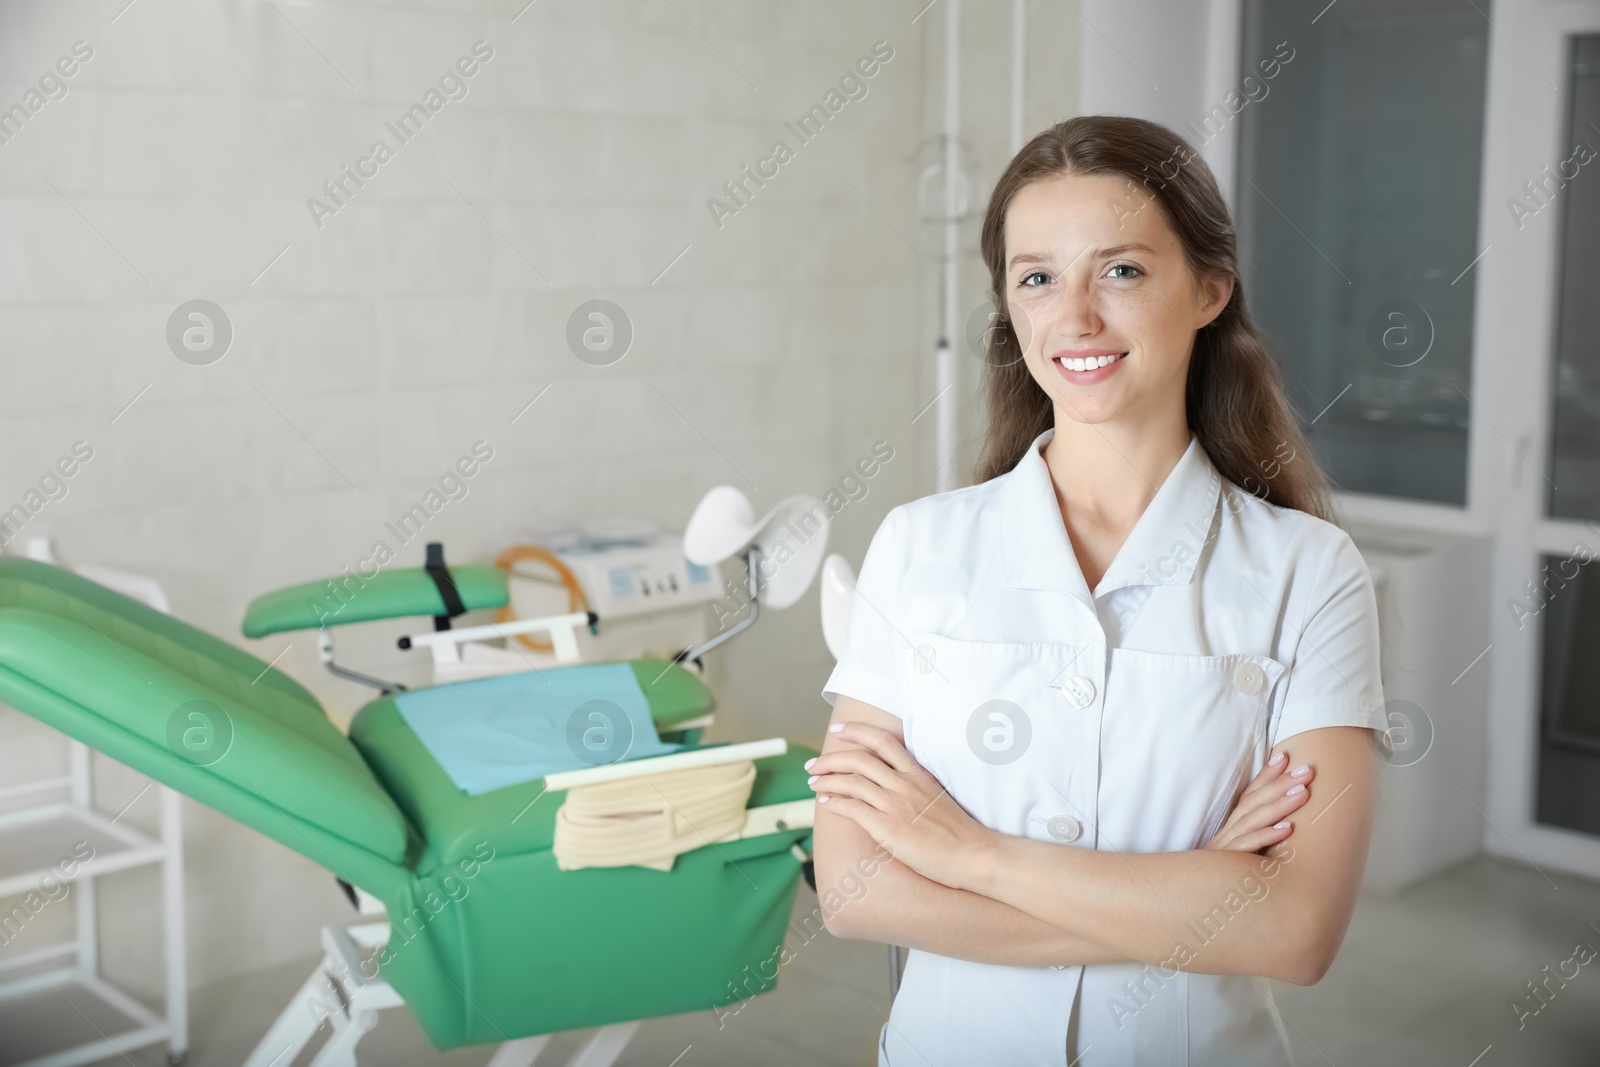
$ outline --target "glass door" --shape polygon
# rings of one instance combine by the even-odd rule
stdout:
[[[1571,36],[1564,74],[1567,100],[1562,143],[1572,148],[1511,206],[1518,213],[1552,209],[1559,224],[1558,295],[1553,371],[1549,384],[1548,483],[1544,487],[1545,519],[1580,526],[1568,552],[1541,554],[1540,578],[1513,609],[1541,619],[1539,669],[1540,729],[1535,772],[1536,822],[1600,836],[1600,568],[1600,449],[1600,34]]]
[[[1477,254],[1489,25],[1472,0],[1345,0],[1312,19],[1317,5],[1245,0],[1241,46],[1242,65],[1255,72],[1239,120],[1239,182],[1235,194],[1246,291],[1268,336],[1292,399],[1310,423],[1307,432],[1328,475],[1342,490],[1464,508],[1466,504],[1475,286],[1461,276]],[[1275,75],[1265,79],[1256,57],[1278,57]]]
[[[1600,292],[1600,1],[1497,6],[1485,156],[1484,251],[1476,271],[1480,316],[1476,375],[1489,380],[1475,395],[1473,455],[1494,535],[1490,710],[1488,849],[1511,859],[1600,878]]]

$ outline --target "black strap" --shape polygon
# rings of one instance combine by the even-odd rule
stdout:
[[[460,597],[454,580],[444,562],[442,542],[431,542],[426,545],[425,570],[437,589],[445,609],[445,614],[433,617],[436,631],[450,629],[450,619],[464,613],[466,608]]]

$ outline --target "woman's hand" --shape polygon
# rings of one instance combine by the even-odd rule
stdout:
[[[1209,849],[1258,852],[1287,838],[1294,832],[1288,816],[1303,806],[1310,796],[1309,785],[1316,773],[1308,764],[1300,764],[1285,776],[1289,763],[1287,751],[1279,751],[1261,770],[1246,789],[1218,832],[1202,847]]]
[[[830,728],[840,739],[861,747],[833,751],[808,761],[809,783],[828,810],[852,819],[899,860],[919,874],[951,888],[964,889],[964,875],[996,833],[970,817],[891,732],[862,723],[849,721]],[[1203,848],[1257,853],[1288,838],[1294,831],[1289,816],[1306,803],[1315,770],[1303,763],[1290,772],[1287,752],[1278,752],[1253,779],[1221,827]]]
[[[808,781],[827,810],[852,819],[902,863],[924,877],[955,889],[963,889],[963,876],[995,833],[968,815],[933,776],[916,761],[892,732],[860,722],[843,722],[829,728],[839,739],[862,747],[829,752],[805,763],[813,775]]]

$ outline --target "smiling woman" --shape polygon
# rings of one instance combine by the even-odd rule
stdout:
[[[835,707],[824,752],[812,762],[819,888],[877,847],[892,852],[873,894],[829,919],[835,934],[910,946],[906,975],[879,1043],[879,1064],[1287,1065],[1290,1051],[1265,978],[1313,985],[1333,962],[1350,920],[1370,838],[1374,798],[1373,730],[1383,728],[1376,603],[1371,577],[1348,535],[1328,519],[1327,490],[1244,301],[1230,218],[1210,171],[1198,156],[1161,186],[1140,187],[1147,168],[1192,148],[1166,127],[1133,118],[1084,115],[1042,132],[1015,157],[991,195],[981,243],[1004,322],[988,334],[988,430],[977,483],[891,509],[862,562],[845,648],[823,694]]]

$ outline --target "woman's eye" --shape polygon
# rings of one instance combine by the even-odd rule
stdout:
[[[1035,278],[1048,278],[1043,271],[1036,271],[1023,276],[1019,281],[1018,288],[1033,288],[1037,287],[1028,284],[1029,280]]]
[[[1128,264],[1117,264],[1110,268],[1112,270],[1125,270],[1133,272],[1132,274],[1119,276],[1119,280],[1124,280],[1129,279],[1137,275],[1141,275],[1144,273],[1138,268]]]

